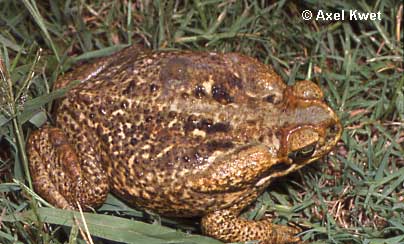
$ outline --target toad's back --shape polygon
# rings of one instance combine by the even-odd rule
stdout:
[[[242,146],[269,138],[274,122],[269,119],[276,116],[274,107],[265,100],[269,96],[275,97],[281,93],[285,86],[275,74],[268,84],[256,84],[246,83],[247,78],[260,73],[270,76],[273,71],[252,59],[235,54],[200,53],[190,52],[161,52],[157,53],[145,52],[134,58],[120,57],[109,63],[95,75],[71,91],[58,110],[57,121],[60,127],[65,126],[71,135],[83,134],[81,141],[87,138],[99,145],[104,157],[101,161],[105,163],[112,189],[127,201],[171,215],[198,216],[205,212],[208,206],[233,205],[241,194],[226,197],[222,194],[203,194],[191,191],[187,184],[195,175],[208,167],[215,159],[223,154],[232,152]],[[265,108],[257,114],[259,107]],[[84,143],[78,147],[86,147]],[[246,71],[240,73],[241,68]],[[261,79],[267,77],[255,77]],[[260,104],[265,103],[265,107]]]

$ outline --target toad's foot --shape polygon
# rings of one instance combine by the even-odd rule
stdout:
[[[205,234],[227,242],[238,242],[258,240],[262,244],[274,244],[297,243],[301,243],[300,238],[296,237],[296,233],[300,232],[296,229],[291,227],[272,224],[269,219],[258,221],[253,221],[240,218],[235,215],[229,210],[221,210],[214,212],[207,215],[202,218],[202,229]]]
[[[108,183],[108,179],[101,165],[100,158],[97,154],[97,150],[89,145],[93,143],[85,143],[86,146],[79,146],[74,147],[70,144],[61,129],[46,127],[32,133],[28,141],[27,150],[29,155],[30,165],[30,169],[36,191],[50,203],[60,208],[69,209],[73,209],[77,208],[77,202],[82,208],[87,209],[101,205],[104,201],[109,190]],[[79,138],[72,138],[76,141]]]

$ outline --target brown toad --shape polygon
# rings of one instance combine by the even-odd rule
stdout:
[[[310,81],[301,81],[292,86],[286,86],[272,69],[254,59],[235,53],[222,54],[211,52],[169,51],[154,52],[141,50],[135,45],[91,64],[82,66],[64,76],[56,84],[56,88],[65,87],[71,80],[81,80],[80,84],[70,90],[60,102],[56,112],[56,127],[47,126],[32,133],[28,142],[28,149],[31,173],[36,191],[50,203],[65,209],[76,209],[78,203],[85,209],[101,206],[110,191],[130,204],[168,216],[185,217],[202,216],[202,229],[204,233],[218,239],[231,242],[253,240],[260,240],[267,243],[282,243],[298,241],[295,230],[289,227],[272,224],[270,220],[250,221],[239,217],[240,212],[257,198],[274,179],[296,170],[328,153],[340,138],[341,126],[335,112],[323,102],[323,95],[319,87]]]

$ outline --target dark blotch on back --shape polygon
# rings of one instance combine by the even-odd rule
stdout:
[[[135,81],[134,79],[130,81],[127,87],[123,90],[123,94],[126,95],[133,93],[136,87],[136,79]]]
[[[217,123],[213,124],[207,128],[206,132],[208,133],[223,132],[228,132],[230,130],[230,126],[229,123]]]
[[[154,92],[158,90],[158,86],[155,84],[151,84],[149,88],[150,88],[150,92]]]
[[[234,147],[234,143],[230,141],[223,141],[213,140],[206,143],[206,144],[209,151],[221,150],[225,149],[229,149]]]
[[[215,123],[210,119],[203,119],[199,120],[194,116],[190,116],[184,124],[184,130],[187,131],[191,131],[195,129],[198,129],[206,132],[207,133],[227,132],[231,130],[230,125],[228,122],[221,122]]]
[[[130,143],[131,145],[135,145],[139,142],[138,141],[134,136],[133,138],[131,138]]]
[[[125,101],[125,100],[121,102],[121,107],[122,109],[126,109],[128,106],[129,105],[127,101]]]
[[[223,104],[227,104],[233,102],[234,100],[234,98],[230,96],[226,89],[220,85],[213,85],[212,90],[212,97],[217,101]]]
[[[189,98],[189,94],[188,94],[184,92],[184,93],[181,94],[181,97],[185,100]]]
[[[80,98],[85,104],[90,105],[92,103],[93,103],[91,96],[90,96],[86,94],[82,94],[81,93]]]
[[[171,119],[173,119],[177,117],[177,112],[173,111],[170,111],[168,114],[168,118]]]
[[[197,128],[198,126],[198,122],[194,115],[193,117],[192,115],[190,116],[189,116],[187,120],[184,124],[184,127],[183,127],[186,132],[187,132],[191,131]]]
[[[205,96],[206,96],[206,91],[204,87],[199,85],[197,85],[194,90],[194,93],[195,97],[199,98],[199,99]]]
[[[223,132],[228,132],[230,129],[230,124],[226,122],[226,123],[219,122],[217,123],[213,123],[213,121],[209,119],[203,119],[197,124],[197,128],[201,130],[203,130],[208,133]]]

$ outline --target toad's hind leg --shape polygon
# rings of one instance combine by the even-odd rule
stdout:
[[[262,244],[274,244],[297,243],[301,243],[299,238],[295,236],[298,232],[298,230],[291,227],[272,224],[269,219],[258,221],[247,220],[238,217],[229,210],[219,210],[202,217],[202,229],[205,234],[227,242],[238,242],[253,241],[255,240]]]
[[[108,182],[108,178],[102,167],[100,156],[96,154],[97,150],[86,143],[85,147],[80,146],[74,147],[70,145],[62,130],[55,128],[45,127],[32,133],[28,141],[27,150],[29,155],[30,169],[33,181],[34,187],[38,194],[52,204],[60,208],[69,209],[76,209],[78,203],[84,209],[94,208],[101,205],[104,201],[109,190]]]

